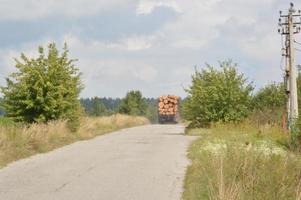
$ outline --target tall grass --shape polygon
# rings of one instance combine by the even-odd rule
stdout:
[[[20,124],[16,124],[6,119],[1,119],[2,123],[0,123],[0,168],[13,161],[38,153],[43,153],[76,141],[81,140],[89,139],[99,135],[114,131],[119,129],[146,124],[149,123],[147,119],[143,117],[135,117],[117,114],[119,115],[115,115],[106,117],[94,117],[96,118],[88,117],[82,118],[80,127],[78,131],[74,133],[69,130],[66,121],[54,121],[47,124],[33,124],[28,126]]]
[[[188,168],[185,183],[184,199],[189,200],[205,199],[216,200],[292,200],[301,199],[301,157],[297,154],[290,152],[284,144],[288,139],[288,135],[276,126],[264,126],[259,128],[252,126],[248,123],[238,124],[218,124],[209,129],[197,129],[188,131],[189,134],[198,135],[202,137],[192,144],[189,150],[189,156],[192,161],[192,165]]]

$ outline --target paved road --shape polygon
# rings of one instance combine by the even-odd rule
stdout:
[[[145,126],[122,130],[87,141],[82,141],[56,150],[46,154],[42,154],[23,160],[13,163],[0,171],[0,199],[3,200],[176,200],[181,198],[183,180],[186,168],[189,163],[186,157],[187,147],[194,137],[183,136],[184,127],[180,125],[149,125]]]

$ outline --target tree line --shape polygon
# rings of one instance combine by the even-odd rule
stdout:
[[[279,83],[273,82],[261,88],[255,92],[253,83],[248,81],[244,74],[238,72],[238,65],[230,61],[224,61],[219,63],[219,68],[209,65],[201,70],[196,69],[194,74],[192,76],[192,86],[185,90],[188,94],[188,96],[184,102],[183,109],[183,116],[191,122],[189,126],[196,127],[205,127],[216,122],[239,122],[247,118],[251,118],[260,123],[279,123],[285,114],[286,102],[286,96],[283,83]],[[299,96],[301,97],[301,77],[299,74],[298,83]]]
[[[79,119],[81,115],[98,116],[102,116],[117,113],[122,113],[130,115],[146,116],[154,123],[157,119],[157,100],[154,98],[144,98],[140,91],[129,91],[124,98],[103,98],[97,97],[82,99],[78,98],[80,93],[84,87],[81,81],[81,74],[76,64],[76,59],[69,59],[69,51],[66,44],[60,53],[55,44],[52,43],[45,49],[39,46],[37,58],[30,58],[22,53],[19,59],[15,59],[17,71],[8,76],[5,86],[1,87],[1,91],[3,95],[0,105],[0,115],[5,109],[5,116],[6,116],[18,122],[31,123],[46,123],[51,120],[66,119],[74,131],[79,127]],[[181,110],[182,117],[189,121],[192,126],[196,127],[207,126],[215,122],[238,122],[253,116],[263,122],[279,121],[279,117],[285,112],[286,98],[284,91],[284,87],[282,83],[272,83],[254,92],[254,84],[247,79],[244,74],[238,72],[238,66],[230,61],[224,61],[219,63],[219,68],[209,65],[201,70],[196,69],[192,77],[192,86],[186,89],[188,96],[184,100]],[[301,95],[301,75],[298,78],[298,85],[299,95]]]
[[[156,121],[156,114],[155,99],[145,99],[140,91],[129,91],[123,99],[101,98],[97,97],[85,99],[79,99],[80,93],[84,87],[81,81],[81,74],[76,64],[76,59],[69,59],[69,49],[65,43],[61,53],[53,42],[46,49],[42,47],[38,47],[38,56],[35,58],[30,58],[22,53],[19,59],[15,59],[16,72],[10,74],[6,81],[6,86],[0,87],[1,92],[3,96],[0,100],[0,115],[6,114],[5,116],[17,122],[26,123],[46,123],[53,120],[63,119],[68,121],[68,125],[71,130],[76,131],[80,125],[79,120],[82,115],[101,116],[117,113],[121,113],[138,116],[146,116],[152,121]]]
[[[119,113],[136,116],[144,116],[148,118],[152,122],[157,122],[157,99],[153,98],[147,98],[143,97],[141,91],[129,91],[124,98],[113,98],[109,97],[109,98],[105,97],[101,98],[100,97],[86,98],[81,98],[80,101],[86,115],[91,116],[106,116],[114,114]]]

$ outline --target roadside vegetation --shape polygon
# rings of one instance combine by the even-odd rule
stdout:
[[[251,125],[249,121],[246,122],[238,124],[217,124],[209,129],[190,129],[187,134],[200,136],[201,138],[193,143],[189,150],[189,157],[192,161],[192,165],[188,167],[185,183],[185,191],[183,195],[185,200],[207,199],[218,200],[251,200],[255,199],[274,200],[274,199],[297,200],[301,198],[301,181],[300,177],[301,171],[301,155],[291,152],[286,145],[289,136],[283,133],[282,128],[275,126],[264,126],[260,128]]]
[[[148,98],[142,97],[142,93],[139,91],[129,91],[124,98],[105,98],[107,97],[102,98],[98,97],[88,98],[83,98],[80,100],[84,111],[87,116],[109,116],[113,114],[120,113],[125,113],[129,115],[138,116],[144,116],[149,119],[151,123],[158,123],[157,104],[157,98]]]
[[[286,97],[283,83],[270,83],[254,93],[253,86],[243,74],[238,73],[236,64],[227,61],[221,62],[219,68],[209,66],[201,71],[196,70],[192,78],[192,85],[187,90],[188,96],[184,103],[182,110],[184,118],[190,123],[185,134],[201,136],[191,146],[188,154],[192,162],[187,171],[183,196],[184,200],[208,199],[217,200],[280,199],[286,200],[290,199],[294,200],[301,199],[301,159],[300,152],[301,142],[300,131],[301,127],[299,121],[289,134],[286,120]],[[300,75],[297,82],[301,81]]]
[[[120,112],[114,112],[108,109],[98,97],[92,98],[90,102],[90,107],[82,107],[84,101],[80,102],[79,95],[83,87],[81,80],[81,74],[75,64],[76,60],[69,58],[69,51],[66,43],[61,53],[57,48],[55,44],[51,43],[46,50],[39,46],[37,58],[30,58],[23,54],[16,60],[16,72],[12,73],[6,80],[6,86],[0,87],[2,94],[2,98],[0,98],[0,168],[13,161],[39,153],[47,152],[56,148],[81,140],[85,140],[100,135],[124,128],[131,127],[150,123],[147,117],[147,105],[139,91],[129,93],[126,98],[115,102],[112,106],[123,103]],[[138,94],[138,98],[131,98],[133,94]],[[129,109],[133,109],[133,111],[128,112]]]
[[[81,110],[79,98],[79,94],[83,88],[80,78],[80,74],[79,70],[75,65],[75,60],[68,58],[69,51],[66,43],[61,54],[55,44],[50,43],[46,52],[43,47],[38,47],[38,58],[30,58],[23,54],[21,54],[21,59],[15,59],[17,72],[12,73],[6,80],[6,86],[0,88],[3,95],[3,99],[1,103],[5,111],[6,116],[17,122],[26,123],[46,123],[50,121],[64,119],[68,121],[68,127],[74,131],[78,130]]]
[[[82,117],[80,120],[80,126],[76,132],[71,131],[68,126],[68,120],[62,120],[50,121],[47,123],[34,123],[29,125],[27,124],[17,123],[7,118],[0,118],[0,168],[13,161],[39,153],[44,153],[54,149],[77,141],[90,139],[100,135],[121,129],[136,126],[148,124],[150,122],[144,117],[137,117],[125,115],[117,114],[116,115],[101,117]]]

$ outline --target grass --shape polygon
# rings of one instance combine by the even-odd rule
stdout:
[[[187,172],[185,182],[185,189],[183,195],[184,200],[252,200],[301,200],[301,159],[299,155],[289,151],[286,146],[289,136],[276,126],[254,127],[248,123],[244,123],[239,125],[223,124],[218,124],[210,129],[196,129],[188,130],[187,134],[192,135],[198,135],[201,137],[192,144],[189,150],[189,158],[193,161]]]
[[[93,137],[107,133],[124,128],[147,124],[149,123],[147,119],[143,117],[133,117],[120,114],[107,117],[86,117],[81,119],[81,124],[79,129],[76,133],[72,133],[67,127],[67,123],[64,121],[54,121],[47,124],[33,124],[29,126],[14,123],[8,119],[0,118],[0,168],[13,161],[39,153],[44,153],[71,143],[81,140],[85,140],[93,138]]]

